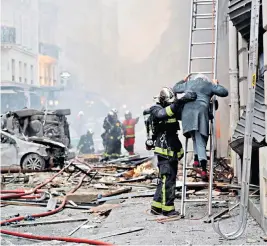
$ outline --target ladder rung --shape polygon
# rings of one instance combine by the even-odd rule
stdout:
[[[212,1],[208,1],[210,2],[199,2],[193,3],[199,6],[200,5],[212,5],[213,4]]]
[[[185,199],[184,202],[208,202],[208,199]]]
[[[206,59],[215,59],[212,57],[192,57],[191,60],[195,60]]]
[[[193,28],[192,31],[203,31],[214,30],[214,28],[209,27],[205,27],[203,28]]]
[[[198,71],[200,72],[190,72],[190,74],[213,74],[213,72],[211,71],[206,71],[202,72]]]
[[[186,151],[186,153],[191,153],[195,151],[193,150],[190,150]],[[211,151],[207,149],[206,152],[210,152]]]
[[[196,14],[192,16],[197,19],[210,19],[214,18],[215,20],[215,15],[207,14],[203,15],[205,14],[202,15],[200,14]]]
[[[211,5],[214,1],[216,5],[216,1],[210,0],[194,0],[194,4],[208,3],[211,3]]]
[[[215,42],[196,42],[191,44],[193,45],[191,46],[196,45],[202,45],[215,44]]]

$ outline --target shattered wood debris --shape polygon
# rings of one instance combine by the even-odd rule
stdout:
[[[16,195],[7,199],[1,199],[1,206],[15,205],[20,206],[37,206],[46,207],[46,211],[52,212],[65,202],[64,208],[83,209],[85,213],[89,213],[99,216],[108,216],[111,210],[116,208],[120,210],[121,202],[125,199],[129,199],[139,197],[153,197],[157,185],[158,177],[158,169],[153,165],[153,161],[151,157],[141,158],[137,156],[128,159],[125,157],[115,161],[104,163],[99,163],[99,155],[90,155],[79,156],[66,166],[65,170],[55,173],[55,169],[51,168],[50,172],[22,173],[20,169],[18,172],[7,172],[1,175],[1,196]],[[224,199],[222,202],[216,199],[230,194],[233,190],[241,189],[238,185],[232,184],[233,172],[232,168],[227,164],[227,160],[219,159],[216,163],[214,173],[214,187],[213,194],[215,206],[225,207],[227,203],[228,199]],[[208,193],[207,189],[208,184],[198,179],[199,170],[192,169],[187,178],[188,188],[186,195],[194,197],[207,197]],[[53,224],[53,221],[37,221],[26,223],[19,222],[15,224],[11,223],[13,227]],[[182,165],[179,165],[179,170],[176,185],[177,191],[177,197],[180,199],[182,183],[181,178],[182,174],[181,171]],[[86,219],[78,219],[75,221],[85,221],[77,227],[69,234],[71,235],[84,226],[92,229],[94,225],[84,225],[90,220]],[[28,195],[36,186],[51,179],[47,184],[38,189],[32,194]],[[62,219],[54,223],[71,223],[75,220],[66,220]],[[227,209],[217,215],[216,219],[226,214],[230,210]],[[69,192],[75,187],[81,187],[75,192]],[[109,237],[109,235],[99,235],[97,238]],[[127,229],[124,233],[128,233],[132,231]],[[27,191],[27,196],[22,195]],[[258,187],[252,187],[252,191]],[[166,221],[157,221],[161,223]]]

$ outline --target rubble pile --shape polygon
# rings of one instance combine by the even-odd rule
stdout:
[[[153,157],[142,157],[136,156],[128,158],[128,157],[101,163],[98,155],[84,155],[74,159],[70,162],[66,163],[62,170],[53,168],[49,172],[27,173],[3,173],[1,176],[1,206],[33,206],[46,208],[49,214],[57,213],[63,208],[79,210],[86,214],[93,214],[99,218],[104,218],[110,214],[111,210],[115,209],[119,209],[125,199],[144,197],[153,197],[157,184],[158,171],[155,167]],[[229,183],[232,176],[232,169],[228,166],[226,161],[218,160],[216,166],[214,188],[213,195],[218,207],[227,207],[227,200],[224,195],[228,195],[233,191],[241,188],[237,185],[233,185]],[[187,192],[187,196],[192,198],[197,197],[207,197],[207,189],[208,183],[198,181],[198,170],[192,170],[188,178],[190,182]],[[41,216],[34,214],[31,222],[5,218],[1,225],[15,227],[25,227],[40,223],[54,223],[48,221],[44,222],[38,221]],[[56,223],[71,223],[78,220],[73,218],[69,219],[62,218],[61,222],[57,221]],[[177,196],[179,199],[181,192],[181,181],[177,180]],[[76,231],[87,222],[82,219],[78,219],[82,224]],[[159,220],[158,223],[163,223],[163,221]],[[164,218],[164,222],[169,221]],[[223,202],[219,200],[223,198]]]

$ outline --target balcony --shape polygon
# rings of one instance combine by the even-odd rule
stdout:
[[[16,29],[14,27],[2,26],[1,27],[1,43],[4,44],[16,44]]]
[[[45,56],[49,56],[54,58],[57,59],[58,59],[59,55],[59,47],[55,45],[42,43],[39,43],[39,53]]]

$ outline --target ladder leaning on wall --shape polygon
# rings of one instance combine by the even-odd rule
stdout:
[[[217,73],[217,44],[218,22],[218,9],[219,1],[213,0],[191,0],[190,34],[189,41],[188,68],[188,74],[192,74],[192,75],[200,73],[205,74],[212,79],[216,79]],[[190,202],[208,202],[208,215],[210,216],[212,213],[212,199],[213,177],[213,167],[215,155],[216,146],[215,123],[215,106],[214,108],[215,101],[215,97],[213,97],[213,111],[214,119],[210,123],[210,153],[209,176],[209,194],[208,199],[186,199],[186,192],[188,184],[186,180],[187,178],[187,170],[192,168],[187,166],[187,156],[189,151],[188,148],[188,138],[186,138],[185,145],[185,152],[183,169],[183,173],[181,207],[181,216],[184,217],[185,215],[185,203]],[[198,70],[194,70],[194,62],[201,60],[207,63],[210,69],[206,71],[202,69]],[[207,49],[211,55],[209,56],[194,56],[195,52],[195,48],[200,48]],[[201,33],[209,40],[203,41],[199,41],[200,37],[196,37]],[[206,20],[206,23],[201,23],[201,20]],[[205,8],[203,12],[201,8]]]

